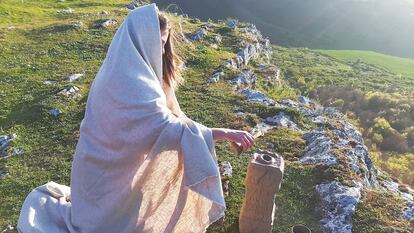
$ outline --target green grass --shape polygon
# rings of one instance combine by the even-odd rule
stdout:
[[[371,51],[355,50],[315,50],[328,55],[336,58],[342,61],[349,62],[355,62],[359,60],[363,62],[385,68],[394,73],[398,75],[406,76],[410,77],[414,77],[414,59],[397,57],[395,56],[387,55],[380,53]]]

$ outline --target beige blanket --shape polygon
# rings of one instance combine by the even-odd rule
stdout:
[[[28,195],[22,207],[17,229],[22,233],[37,232],[56,232],[121,233],[144,232],[204,232],[211,223],[224,216],[225,206],[211,128],[191,120],[189,125],[181,117],[178,105],[166,103],[177,103],[174,92],[163,91],[161,38],[156,6],[154,3],[136,9],[130,12],[118,29],[110,45],[105,59],[91,86],[87,101],[85,115],[80,126],[80,135],[73,161],[70,187],[58,184],[52,181],[36,188]]]

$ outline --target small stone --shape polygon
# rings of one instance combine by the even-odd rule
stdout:
[[[14,148],[13,150],[13,154],[18,155],[23,154],[25,152],[23,148]]]
[[[216,26],[212,23],[207,23],[202,25],[199,27],[207,29],[215,27]]]
[[[84,25],[82,21],[77,21],[79,22],[75,22],[71,25],[75,28],[78,29],[80,29],[84,27]]]
[[[265,123],[272,125],[277,125],[284,128],[288,128],[296,130],[300,130],[296,123],[294,123],[286,113],[282,112],[277,115],[272,117],[267,117],[265,121]]]
[[[65,96],[71,98],[78,97],[82,96],[76,91],[79,91],[79,88],[75,86],[70,86],[66,87],[58,92],[57,95]]]
[[[219,69],[217,70],[215,70],[212,74],[211,76],[207,82],[210,83],[217,83],[220,79],[220,77],[224,75],[224,74],[223,70]]]
[[[225,180],[222,182],[223,194],[226,196],[230,195],[229,194],[229,186],[230,180]]]
[[[63,81],[68,82],[73,82],[84,76],[86,74],[81,73],[78,73],[74,74],[64,79],[66,80]]]
[[[261,69],[265,69],[269,67],[269,64],[259,64],[258,63],[257,68]]]
[[[15,134],[10,134],[8,135],[0,135],[0,154],[4,154],[7,150],[8,149],[10,144],[12,140],[16,138],[18,136]]]
[[[75,11],[73,10],[74,9],[69,8],[62,10],[58,10],[57,13],[72,13]]]
[[[207,36],[207,30],[204,28],[202,28],[200,29],[194,33],[189,36],[189,39],[195,41],[200,40],[206,36]]]
[[[118,22],[114,19],[109,19],[105,21],[100,24],[100,27],[106,28],[110,26],[116,25],[117,23]]]
[[[51,85],[56,83],[56,81],[52,80],[47,80],[43,82],[43,83],[47,85]]]
[[[227,177],[232,177],[232,167],[230,163],[231,162],[225,161],[224,161],[220,163],[220,171],[222,175],[222,176]]]
[[[63,113],[61,110],[57,109],[50,109],[52,110],[47,111],[55,117],[59,116],[62,112]]]
[[[285,99],[285,100],[280,101],[280,104],[288,107],[295,108],[295,109],[299,108],[299,103],[298,103],[294,101],[289,99]]]
[[[276,103],[271,99],[266,96],[266,95],[261,92],[256,90],[246,89],[242,89],[238,91],[238,92],[245,96],[247,99],[247,100],[255,102],[261,102],[267,105],[273,105]]]
[[[228,20],[227,23],[226,23],[228,27],[234,30],[237,29],[237,24],[235,20]]]
[[[131,10],[132,10],[138,7],[143,4],[143,1],[141,0],[136,0],[127,5],[127,8]]]
[[[303,96],[299,96],[298,99],[299,103],[301,103],[307,106],[311,105],[310,104],[310,101],[307,97]]]
[[[224,66],[231,69],[238,69],[238,65],[235,59],[226,59],[224,62]]]
[[[275,144],[274,144],[270,142],[266,142],[266,147],[272,149],[276,148],[275,147]]]
[[[5,226],[7,227],[0,233],[9,233],[16,232],[14,230],[15,228],[9,224],[10,225]]]
[[[219,35],[215,35],[213,38],[214,42],[217,43],[221,43],[222,41],[222,37]]]
[[[104,11],[106,10],[98,12],[99,15],[107,15],[111,13],[108,11]]]
[[[252,85],[254,86],[256,84],[257,76],[251,71],[247,69],[243,69],[240,74],[233,78],[230,82],[230,83],[239,87],[242,86],[247,86]]]
[[[0,171],[0,178],[6,177],[10,175],[8,172]]]

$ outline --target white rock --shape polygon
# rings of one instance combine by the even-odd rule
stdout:
[[[245,96],[249,101],[257,102],[261,102],[267,105],[274,105],[275,102],[271,99],[267,97],[264,93],[261,92],[256,90],[246,89],[242,89],[238,91],[238,92]]]
[[[117,23],[118,22],[114,19],[109,19],[105,21],[100,24],[100,27],[102,27],[106,28],[110,26],[116,25]]]
[[[227,177],[232,177],[232,171],[233,173],[232,167],[230,163],[231,162],[225,161],[224,161],[220,163],[220,171],[222,175],[222,176]]]
[[[1,154],[5,153],[9,146],[12,140],[16,138],[18,136],[15,134],[11,134],[7,135],[0,135],[0,154]]]
[[[57,95],[59,95],[71,98],[80,97],[81,95],[76,92],[80,90],[79,89],[77,86],[70,86],[66,87],[58,92]]]
[[[297,125],[297,124],[293,122],[290,118],[290,116],[283,112],[281,112],[277,115],[272,117],[267,117],[265,121],[265,123],[272,125],[277,125],[284,128],[289,128],[291,129],[300,131],[300,129]]]
[[[200,29],[194,33],[189,36],[189,39],[195,41],[200,40],[206,36],[207,36],[208,33],[206,29],[204,28],[202,28]]]
[[[73,82],[79,79],[85,75],[86,74],[81,73],[77,73],[75,74],[74,74],[64,79],[65,82]]]
[[[336,181],[331,182],[317,185],[316,189],[321,199],[320,208],[323,214],[323,219],[319,221],[328,233],[334,233],[338,232],[345,233],[352,233],[352,217],[356,207],[359,202],[361,198],[361,194],[362,184],[358,182],[354,182],[356,187],[347,187]]]
[[[230,82],[233,85],[239,86],[237,87],[244,86],[255,85],[257,78],[257,77],[252,71],[245,69],[243,69],[240,74],[233,78]]]
[[[51,85],[56,83],[56,81],[52,80],[47,80],[43,82],[43,83],[47,85]]]
[[[74,9],[69,8],[62,10],[58,10],[57,13],[72,13],[75,11],[73,10]]]
[[[56,117],[60,115],[62,113],[63,113],[61,110],[57,109],[52,109],[48,111],[49,113]]]
[[[234,30],[237,29],[237,22],[234,20],[229,19],[226,24],[227,24],[228,27]]]

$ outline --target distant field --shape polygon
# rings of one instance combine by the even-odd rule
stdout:
[[[367,63],[383,67],[394,73],[403,75],[404,76],[414,77],[414,59],[396,57],[375,52],[370,51],[354,50],[315,50],[327,55],[332,56],[340,60],[347,61],[355,61],[359,59],[364,62]]]

